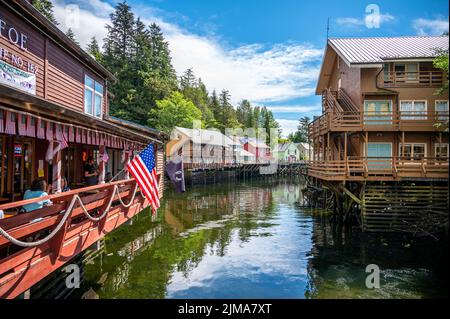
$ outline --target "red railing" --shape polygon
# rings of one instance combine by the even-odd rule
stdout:
[[[29,288],[50,273],[63,265],[73,257],[87,248],[149,205],[147,201],[137,191],[135,180],[131,179],[87,187],[49,196],[4,204],[0,205],[0,209],[5,213],[6,218],[0,219],[0,228],[14,239],[27,244],[22,247],[12,244],[5,236],[0,236],[0,298],[13,298]],[[35,203],[46,199],[52,200],[52,205],[26,213],[16,214],[20,207],[26,204]],[[50,239],[50,236],[59,225],[63,226]],[[73,205],[75,196],[82,204],[78,201]]]

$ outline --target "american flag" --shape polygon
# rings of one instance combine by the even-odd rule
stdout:
[[[140,154],[136,155],[133,159],[127,166],[128,171],[131,173],[137,182],[145,196],[149,201],[151,205],[154,213],[160,206],[158,184],[156,173],[156,165],[153,144],[149,144]]]
[[[59,144],[60,149],[58,150],[62,150],[68,147],[68,145],[66,137],[63,132],[63,129],[61,125],[59,123],[57,126],[56,137]]]
[[[15,135],[16,133],[16,114],[8,110],[6,112],[6,121],[5,134],[10,134]]]

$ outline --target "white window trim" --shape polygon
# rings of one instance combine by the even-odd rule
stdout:
[[[439,99],[440,100],[435,100],[435,105],[434,103],[435,108],[436,109],[434,109],[436,113],[440,112],[437,110],[437,103],[440,102],[446,102],[447,104],[447,108],[446,112],[449,112],[449,100]]]
[[[84,76],[84,86],[85,90],[88,89],[92,94],[92,108],[91,113],[86,112],[86,105],[84,105],[84,113],[96,118],[102,119],[103,117],[103,108],[104,98],[103,93],[101,93],[95,90],[95,86],[97,82],[102,88],[104,91],[104,85],[99,82],[95,81],[93,78],[86,74]],[[99,116],[95,115],[95,97],[96,95],[101,97],[100,111],[100,115]],[[92,81],[93,85],[93,88],[90,87],[86,85],[86,78],[88,78]],[[85,102],[85,97],[84,100]]]
[[[447,146],[447,153],[446,157],[449,157],[449,144],[447,143],[435,143],[434,146],[434,155],[436,158],[437,152],[437,147],[443,145]]]
[[[399,111],[400,119],[403,120],[427,120],[428,118],[428,101],[426,100],[400,100],[399,103]],[[422,116],[417,116],[417,117],[414,115],[411,116],[411,114],[414,114],[415,110],[412,110],[410,115],[406,114],[402,115],[401,105],[405,102],[411,102],[414,109],[414,106],[416,102],[425,102],[425,110],[423,111],[416,111],[419,112],[424,112],[426,113]],[[413,118],[408,118],[408,116],[411,117]]]
[[[414,160],[414,145],[423,145],[424,147],[424,158],[427,158],[428,154],[427,145],[427,143],[419,142],[405,142],[404,145],[411,145],[411,157],[412,161],[405,164],[419,164],[421,164],[417,162],[415,163]],[[398,151],[399,157],[404,157],[401,152],[403,143],[400,142],[399,145],[399,153]]]

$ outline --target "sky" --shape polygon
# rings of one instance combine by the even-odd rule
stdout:
[[[248,99],[255,105],[264,105],[271,109],[281,126],[283,137],[295,131],[300,117],[321,115],[320,97],[314,94],[327,36],[327,22],[329,18],[329,37],[356,37],[422,35],[439,35],[448,30],[449,5],[447,0],[398,1],[392,0],[373,1],[343,0],[336,1],[316,0],[247,0],[243,1],[195,0],[127,0],[135,14],[148,24],[155,22],[160,25],[169,44],[173,64],[179,76],[188,68],[193,68],[195,74],[203,80],[209,91],[226,89],[230,91],[232,102],[236,105],[243,99]],[[71,27],[83,49],[93,35],[101,42],[106,35],[105,25],[109,22],[109,16],[118,0],[53,0],[55,14],[63,31]],[[379,25],[365,23],[366,16],[372,12],[379,13]]]

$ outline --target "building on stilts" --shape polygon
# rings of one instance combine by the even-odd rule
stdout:
[[[449,111],[448,90],[439,90],[448,80],[448,74],[434,67],[433,60],[442,52],[448,52],[449,36],[407,36],[401,37],[349,38],[328,39],[315,94],[322,96],[322,115],[314,119],[309,128],[309,139],[313,149],[308,168],[308,178],[317,186],[330,190],[334,197],[334,209],[339,216],[348,217],[355,211],[363,229],[369,231],[384,231],[403,230],[431,232],[448,222],[448,167],[449,163],[448,130]]]

